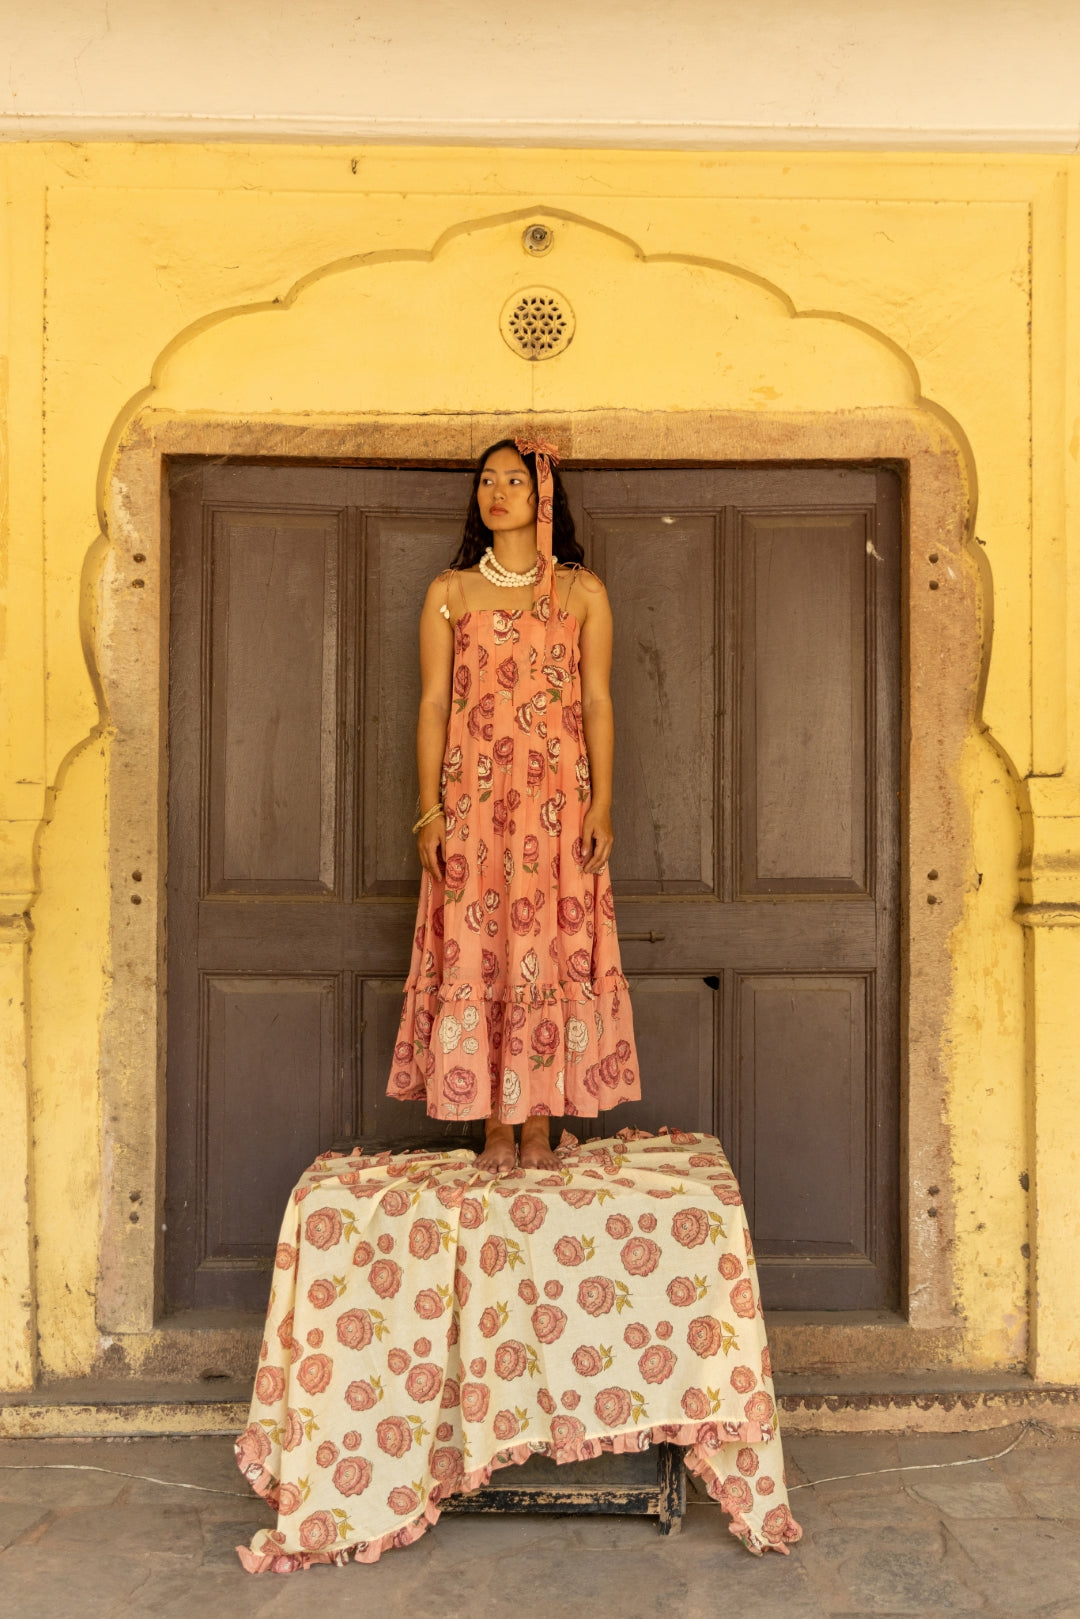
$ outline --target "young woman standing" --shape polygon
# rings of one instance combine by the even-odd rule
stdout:
[[[417,736],[421,815],[415,828],[423,873],[409,979],[388,1092],[403,1100],[423,1099],[434,1118],[486,1120],[486,1142],[477,1165],[496,1174],[515,1165],[514,1125],[521,1123],[520,1163],[525,1168],[554,1169],[548,1122],[551,1115],[590,1116],[641,1095],[631,1009],[621,966],[610,881],[613,722],[609,683],[613,621],[601,580],[581,566],[582,554],[550,445],[503,440],[480,456],[460,551],[428,591],[420,621],[422,691]]]

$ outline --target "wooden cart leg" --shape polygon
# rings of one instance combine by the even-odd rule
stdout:
[[[664,1536],[679,1533],[685,1508],[685,1473],[681,1447],[663,1442],[657,1448],[657,1479],[659,1496],[658,1509],[658,1532]]]

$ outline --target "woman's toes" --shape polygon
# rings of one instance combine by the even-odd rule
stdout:
[[[477,1155],[476,1166],[483,1171],[489,1173],[503,1173],[515,1168],[515,1147],[512,1128],[503,1127],[489,1132],[484,1149]]]

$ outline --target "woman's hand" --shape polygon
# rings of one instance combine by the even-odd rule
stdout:
[[[584,816],[582,832],[582,842],[586,857],[582,868],[585,875],[597,874],[605,869],[614,841],[609,811],[591,805]]]
[[[420,860],[423,867],[435,881],[444,881],[444,873],[446,827],[444,815],[440,814],[427,823],[417,834],[417,843]]]

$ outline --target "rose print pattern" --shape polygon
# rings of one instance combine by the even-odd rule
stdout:
[[[388,1549],[408,1547],[436,1521],[447,1498],[538,1452],[560,1463],[672,1441],[731,1520],[730,1528],[751,1552],[784,1551],[801,1535],[788,1507],[776,1407],[752,1247],[733,1175],[715,1138],[680,1132],[627,1132],[581,1146],[564,1134],[558,1173],[520,1172],[481,1187],[469,1152],[325,1156],[303,1176],[284,1217],[267,1325],[247,1428],[235,1444],[239,1468],[278,1515],[239,1555],[248,1570],[287,1572],[320,1563],[374,1562]]]
[[[387,1091],[400,1100],[425,1100],[428,1115],[448,1120],[498,1117],[515,1124],[531,1114],[590,1117],[641,1095],[630,1003],[621,965],[609,873],[583,874],[582,822],[591,798],[582,719],[578,621],[551,599],[548,567],[537,582],[532,610],[465,612],[454,627],[453,700],[443,770],[443,801],[447,810],[445,876],[441,882],[423,874],[409,976]]]

